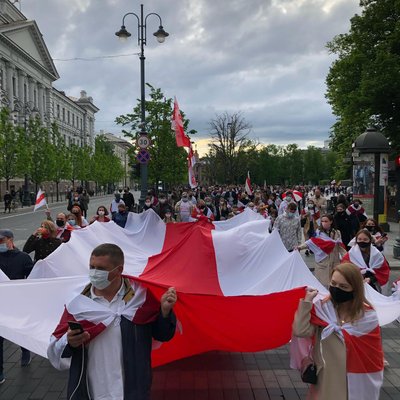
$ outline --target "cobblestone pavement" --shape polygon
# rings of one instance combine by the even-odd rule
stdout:
[[[152,400],[280,400],[306,399],[307,385],[302,382],[297,371],[289,369],[288,345],[274,350],[254,353],[241,353],[211,352],[191,357],[154,369],[153,377]],[[29,367],[20,368],[21,350],[15,345],[5,341],[5,368],[6,382],[0,386],[0,400],[42,399],[47,400],[66,399],[67,372],[60,372],[51,367],[47,360],[35,354]],[[380,399],[385,400],[391,399],[400,400],[400,324],[394,323],[383,328],[383,344],[386,358],[391,366],[385,370],[385,378]]]

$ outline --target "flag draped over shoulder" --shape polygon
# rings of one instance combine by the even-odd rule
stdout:
[[[34,210],[35,211],[43,206],[47,205],[46,197],[45,196],[45,192],[40,189],[39,189],[37,194],[36,199]]]
[[[94,247],[105,242],[118,244],[125,253],[124,273],[145,287],[158,299],[167,287],[174,286],[178,294],[178,301],[174,308],[180,328],[172,340],[152,352],[153,366],[210,350],[241,351],[260,351],[280,346],[290,341],[293,318],[299,299],[304,296],[305,286],[314,286],[322,293],[327,293],[326,289],[317,281],[304,263],[299,253],[286,251],[277,232],[268,233],[269,222],[248,209],[230,220],[212,223],[204,221],[174,224],[164,224],[153,210],[138,214],[130,213],[125,229],[121,228],[112,221],[106,224],[96,222],[84,229],[72,231],[70,241],[61,245],[47,258],[37,262],[28,280],[1,282],[0,299],[0,335],[45,357],[49,338],[64,311],[64,306],[81,291],[88,282],[89,257]],[[381,323],[389,323],[400,316],[400,301],[386,298],[375,291],[373,303],[379,312],[379,301],[382,305]]]
[[[185,135],[182,118],[176,98],[174,98],[174,108],[172,118],[172,122],[171,124],[172,128],[175,132],[176,142],[178,147],[191,147],[190,141],[189,137]]]

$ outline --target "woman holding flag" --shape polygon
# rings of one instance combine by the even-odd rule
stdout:
[[[365,297],[363,278],[357,267],[350,263],[345,263],[335,267],[331,277],[329,289],[330,295],[325,298],[314,300],[318,293],[315,289],[308,288],[304,299],[300,300],[299,306],[295,316],[293,327],[293,333],[295,337],[294,345],[291,349],[291,364],[295,369],[300,367],[298,357],[301,352],[301,347],[309,349],[313,362],[316,367],[316,383],[311,385],[307,399],[333,400],[343,399],[354,400],[378,400],[380,391],[383,381],[383,355],[381,333],[376,312]]]
[[[326,287],[328,287],[331,273],[335,265],[339,264],[342,257],[346,252],[345,246],[342,243],[340,231],[333,228],[333,216],[330,214],[326,214],[321,217],[321,227],[315,231],[315,236],[310,238],[303,244],[297,247],[298,250],[306,249],[310,250],[314,253],[316,264],[314,274],[317,279]]]

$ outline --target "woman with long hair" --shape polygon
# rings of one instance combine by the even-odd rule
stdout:
[[[39,260],[45,258],[55,250],[61,245],[62,241],[56,237],[57,235],[57,227],[52,221],[48,220],[44,220],[41,224],[40,228],[36,229],[33,233],[28,239],[23,248],[23,251],[29,254],[33,251],[35,252],[34,257],[35,264]]]
[[[315,236],[310,238],[302,245],[298,246],[298,250],[306,249],[311,250],[314,254],[316,263],[314,273],[315,277],[326,287],[328,287],[332,270],[335,265],[339,264],[342,257],[346,252],[345,246],[342,243],[340,231],[334,228],[333,224],[334,220],[332,214],[324,214],[321,218],[321,227],[315,231]]]
[[[390,272],[389,265],[386,259],[383,255],[373,244],[374,239],[369,231],[365,229],[361,229],[355,236],[355,245],[346,253],[342,259],[342,262],[350,262],[356,265],[360,269],[362,274],[368,281],[368,282],[376,291],[381,292],[381,287],[388,282]]]
[[[294,319],[293,330],[294,336],[303,340],[303,346],[309,347],[313,362],[316,367],[317,383],[310,385],[308,399],[332,400],[349,399],[378,400],[381,386],[383,381],[383,354],[381,336],[377,314],[369,302],[365,299],[363,278],[358,267],[350,263],[344,263],[335,267],[332,273],[329,288],[330,295],[322,299],[314,300],[319,291],[309,288],[306,293],[305,298],[301,300]],[[291,350],[291,355],[295,354],[295,346]]]
[[[89,225],[87,221],[83,216],[81,208],[77,205],[73,205],[72,210],[71,208],[71,213],[75,215],[76,217],[77,226],[78,226],[81,228],[85,227]]]

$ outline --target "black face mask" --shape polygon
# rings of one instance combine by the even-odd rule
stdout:
[[[375,232],[375,226],[365,226],[366,229],[370,232]]]
[[[337,211],[337,214],[341,216],[344,215],[345,211]]]
[[[56,220],[56,224],[58,227],[62,227],[66,224],[65,223],[63,220],[59,219]]]
[[[352,300],[354,297],[354,292],[352,291],[348,292],[341,289],[337,287],[331,286],[329,286],[329,291],[333,302],[338,304],[346,302]]]
[[[369,242],[357,242],[357,244],[360,248],[364,249],[370,247],[371,243]]]

